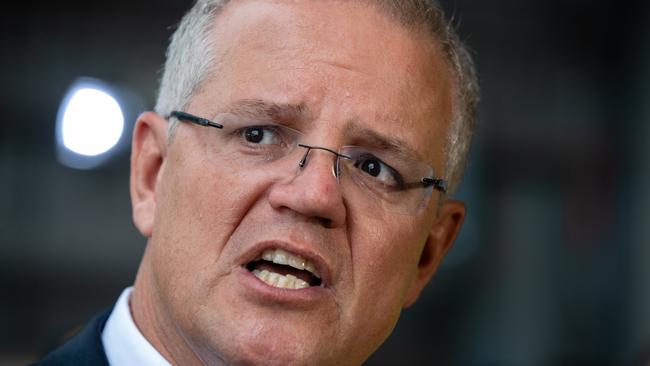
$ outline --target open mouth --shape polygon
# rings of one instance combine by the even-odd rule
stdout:
[[[261,257],[249,263],[246,267],[249,271],[259,279],[268,285],[279,288],[296,290],[303,289],[313,286],[322,286],[322,281],[313,264],[308,260],[299,256],[280,249],[267,249],[262,253]]]

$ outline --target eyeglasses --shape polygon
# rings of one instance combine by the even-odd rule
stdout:
[[[335,158],[332,170],[344,194],[352,196],[371,210],[379,208],[388,211],[412,215],[420,213],[428,204],[433,189],[446,193],[446,181],[433,177],[433,170],[429,165],[394,152],[355,146],[343,146],[337,151],[328,148],[303,144],[305,134],[287,126],[275,123],[249,119],[229,113],[219,114],[213,121],[180,111],[172,111],[168,117],[203,126],[220,129],[219,133],[215,133],[210,144],[220,159],[232,162],[233,169],[281,169],[272,165],[281,163],[298,148],[306,149],[298,163],[298,169],[304,169],[313,150],[325,151],[333,154]]]

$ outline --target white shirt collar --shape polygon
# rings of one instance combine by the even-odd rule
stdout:
[[[106,355],[110,365],[131,366],[171,366],[169,362],[148,342],[139,330],[134,322],[130,312],[129,301],[133,288],[129,287],[124,290],[120,296],[112,312],[107,321],[102,333],[102,341]]]

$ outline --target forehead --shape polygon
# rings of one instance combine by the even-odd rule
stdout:
[[[407,29],[375,8],[352,1],[259,1],[244,0],[231,2],[217,18],[213,33],[217,65],[193,101],[203,111],[214,114],[230,103],[246,99],[267,100],[271,102],[304,106],[312,120],[333,131],[349,128],[352,124],[355,130],[371,130],[403,140],[427,160],[433,159],[443,148],[445,132],[451,119],[451,86],[448,68],[436,42],[428,35]]]

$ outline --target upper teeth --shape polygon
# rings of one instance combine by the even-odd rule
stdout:
[[[262,255],[262,259],[278,264],[284,265],[288,265],[292,267],[300,270],[304,270],[308,271],[318,278],[320,278],[320,276],[315,269],[314,265],[308,260],[280,249],[269,249],[264,251]]]

